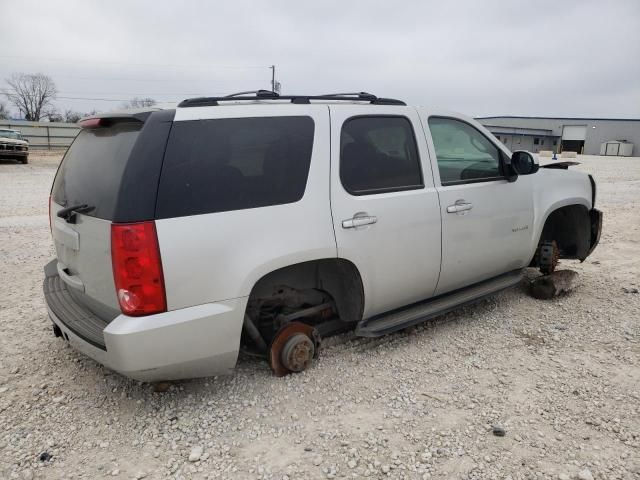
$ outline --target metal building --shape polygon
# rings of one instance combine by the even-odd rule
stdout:
[[[479,117],[478,120],[512,151],[521,149],[536,152],[543,150],[550,150],[555,152],[570,151],[591,155],[599,155],[602,143],[618,142],[633,144],[631,155],[640,156],[640,119],[573,118],[546,117],[502,116],[493,117]]]

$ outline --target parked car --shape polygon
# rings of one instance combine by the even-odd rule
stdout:
[[[262,91],[239,96],[187,99],[175,109],[100,114],[80,121],[81,131],[61,162],[51,190],[50,221],[57,257],[45,267],[44,292],[54,333],[88,356],[122,374],[146,382],[230,373],[241,349],[264,356],[277,375],[304,370],[317,355],[321,337],[352,329],[360,336],[379,336],[407,327],[517,284],[528,265],[552,272],[559,258],[585,260],[598,243],[603,215],[595,208],[596,186],[592,176],[565,168],[541,169],[530,152],[511,152],[480,124],[464,115],[407,106],[404,102],[363,93],[314,96],[282,96]]]
[[[19,161],[24,164],[28,164],[29,143],[23,139],[21,134],[19,131],[15,130],[0,128],[0,159],[13,159]]]

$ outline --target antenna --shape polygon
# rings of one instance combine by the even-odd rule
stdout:
[[[270,66],[272,67],[268,67],[272,70],[271,87],[271,91],[276,92],[277,90],[276,91],[275,72],[275,65]]]

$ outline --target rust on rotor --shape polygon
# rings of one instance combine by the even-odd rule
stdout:
[[[543,274],[549,274],[554,272],[559,262],[560,253],[556,240],[549,242],[544,242],[539,249],[538,258],[538,263]]]
[[[316,331],[312,326],[299,322],[293,321],[281,327],[274,337],[269,349],[269,363],[273,371],[276,376],[283,376],[293,372],[303,371],[309,365],[313,358],[317,358],[320,345],[320,338]]]

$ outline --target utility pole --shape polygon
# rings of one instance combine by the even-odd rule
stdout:
[[[272,71],[271,87],[271,91],[275,91],[275,65],[271,65],[273,66],[269,67]]]

